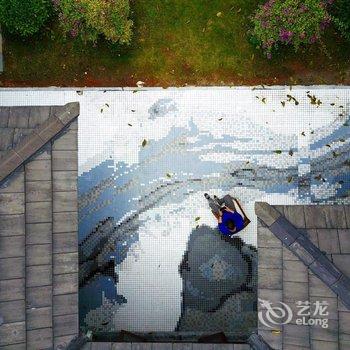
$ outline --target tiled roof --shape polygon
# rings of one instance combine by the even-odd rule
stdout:
[[[0,225],[0,313],[4,322],[0,327],[0,349],[50,349],[66,343],[78,333],[78,297],[77,190],[77,121],[73,121],[79,114],[79,104],[69,104],[65,106],[43,107],[1,107],[0,112],[0,148],[2,155],[0,162]]]
[[[315,275],[297,256],[287,249],[269,228],[277,220],[279,215],[290,222],[295,228],[312,242],[336,267],[345,276],[350,277],[350,206],[335,205],[317,206],[271,206],[279,212],[272,210],[269,215],[262,213],[261,209],[268,204],[258,204],[256,210],[258,217],[258,233],[259,275],[258,294],[259,298],[273,302],[283,302],[290,306],[295,315],[289,324],[275,326],[271,329],[259,323],[259,332],[274,349],[350,349],[350,311],[330,288]],[[296,321],[297,301],[307,301],[311,303],[311,312],[315,301],[324,301],[328,303],[329,321],[329,328],[323,328],[319,325],[298,325]],[[259,304],[259,311],[264,310]]]

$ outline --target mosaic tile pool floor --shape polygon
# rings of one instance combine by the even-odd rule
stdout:
[[[207,333],[225,332],[232,341],[246,339],[257,324],[256,303],[257,274],[256,221],[253,209],[254,201],[266,201],[272,204],[323,203],[349,203],[349,94],[347,89],[248,89],[198,89],[170,90],[95,92],[85,93],[79,123],[79,157],[80,325],[82,329],[90,329],[94,332],[116,332],[120,331],[166,333],[176,332]],[[250,225],[233,239],[224,239],[217,229],[217,222],[203,196],[206,192],[220,196],[228,194],[238,198],[252,221]]]

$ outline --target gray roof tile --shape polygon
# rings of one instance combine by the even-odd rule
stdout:
[[[318,236],[319,246],[320,249],[328,254],[340,253],[339,241],[338,236],[338,230],[336,229],[318,229],[317,232]]]
[[[30,135],[33,131],[33,129],[27,128],[15,128],[14,131],[13,141],[12,144],[12,148],[16,147],[26,136]]]
[[[1,151],[5,151],[11,149],[12,147],[13,142],[14,128],[0,128],[0,149]]]
[[[35,128],[41,124],[48,119],[50,115],[50,111],[51,107],[47,106],[46,107],[42,106],[39,107],[35,106],[33,108],[32,106],[30,110],[29,121],[29,127],[31,128]]]
[[[350,229],[340,229],[339,228],[338,233],[340,244],[340,250],[342,254],[350,254]]]
[[[28,128],[28,123],[30,111],[31,107],[25,106],[21,106],[19,107],[10,107],[9,116],[8,126],[10,127],[17,128]]]
[[[0,127],[8,127],[9,111],[10,108],[8,107],[0,107]]]

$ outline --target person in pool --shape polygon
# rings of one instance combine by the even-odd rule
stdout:
[[[225,196],[221,199],[215,196],[212,199],[206,192],[204,195],[207,200],[212,211],[214,215],[218,221],[218,227],[221,233],[226,236],[231,236],[238,233],[242,230],[251,222],[246,215],[243,210],[236,198],[232,198],[229,194]],[[242,214],[238,213],[234,201],[236,203]]]

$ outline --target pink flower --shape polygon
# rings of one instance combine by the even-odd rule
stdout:
[[[289,42],[291,39],[293,35],[293,32],[285,29],[281,29],[280,32],[279,36],[281,41],[284,42]]]

